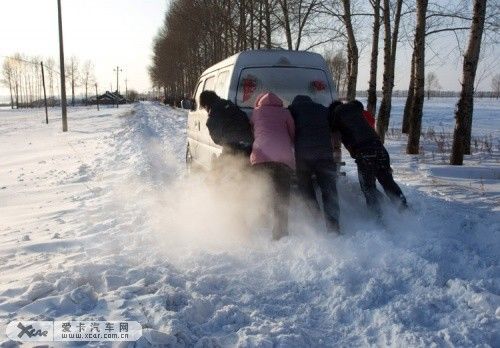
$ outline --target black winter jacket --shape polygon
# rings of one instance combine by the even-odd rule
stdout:
[[[212,139],[216,144],[233,149],[239,149],[243,147],[251,147],[253,140],[253,136],[249,120],[247,116],[243,111],[230,101],[222,99],[218,99],[214,104],[210,110],[206,124]]]
[[[291,113],[295,124],[295,154],[297,160],[310,160],[333,159],[333,150],[329,125],[329,109],[320,104],[316,103],[308,96],[299,95],[295,97],[289,107]]]
[[[368,148],[378,147],[382,146],[379,136],[366,120],[363,115],[363,109],[351,102],[339,105],[333,111],[330,107],[330,125],[332,130],[338,130],[341,135],[341,141],[348,150],[353,158],[362,150]]]

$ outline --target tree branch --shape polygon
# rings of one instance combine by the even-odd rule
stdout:
[[[432,34],[443,32],[452,31],[454,32],[460,30],[468,30],[471,28],[469,27],[457,27],[453,28],[444,28],[431,31],[425,33],[426,36],[428,36]]]

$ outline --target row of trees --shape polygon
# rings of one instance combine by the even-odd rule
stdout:
[[[366,2],[351,0],[173,0],[162,28],[154,42],[153,59],[149,72],[153,85],[164,90],[164,94],[179,96],[191,93],[202,70],[220,60],[241,50],[267,48],[284,48],[289,50],[310,49],[335,43],[337,50],[325,54],[338,90],[349,100],[356,98],[360,46],[371,44],[370,74],[367,109],[373,112],[377,109],[377,82],[379,42],[383,37],[383,65],[382,96],[377,118],[377,131],[383,142],[389,125],[398,45],[405,40],[412,47],[411,72],[402,131],[408,134],[407,154],[419,153],[423,104],[425,98],[427,51],[437,37],[452,33],[457,39],[457,49],[462,53],[461,44],[470,30],[469,45],[465,54],[462,82],[462,90],[457,112],[457,124],[454,144],[461,142],[464,146],[454,146],[453,164],[459,164],[464,153],[470,153],[472,114],[472,98],[481,43],[485,38],[496,43],[499,25],[497,19],[500,13],[500,6],[493,1],[487,9],[486,0],[473,0],[473,8],[469,0],[370,0]],[[428,73],[427,90],[437,86],[437,77]],[[401,30],[405,33],[405,37],[400,37]]]
[[[283,48],[296,50],[300,49],[309,50],[333,39],[330,35],[324,40],[319,36],[321,24],[319,16],[326,2],[316,0],[173,0],[165,18],[164,24],[154,42],[153,59],[149,72],[154,86],[163,89],[166,94],[178,96],[191,93],[199,75],[205,68],[237,52],[248,49]]]
[[[41,63],[43,62],[46,85],[47,97],[51,104],[55,104],[56,96],[60,95],[60,87],[58,67],[53,58],[44,59],[37,56],[29,56],[17,53],[10,57],[6,57],[3,62],[2,66],[0,83],[9,89],[10,99],[12,108],[16,108],[34,106],[40,103],[43,97],[43,93]],[[81,64],[77,57],[73,56],[65,63],[66,71],[66,78],[71,90],[71,102],[74,107],[75,101],[75,88],[80,87],[84,90],[85,96],[85,100],[88,100],[89,89],[95,84],[94,66],[92,62],[88,60]]]

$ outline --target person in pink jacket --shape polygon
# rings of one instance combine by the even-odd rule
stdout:
[[[291,178],[293,170],[295,170],[295,157],[293,152],[293,148],[295,132],[294,121],[288,109],[284,108],[282,100],[273,93],[261,94],[257,99],[250,121],[253,130],[254,140],[250,157],[250,161],[253,167],[267,175],[271,181],[273,188],[273,206],[274,214],[273,239],[277,240],[288,234],[288,209],[290,193]]]

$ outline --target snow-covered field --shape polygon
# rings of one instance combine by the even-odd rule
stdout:
[[[395,173],[412,207],[410,212],[400,214],[387,206],[384,229],[369,220],[352,161],[347,158],[346,177],[339,181],[342,237],[328,236],[316,224],[305,222],[295,200],[292,206],[290,236],[274,243],[263,224],[244,226],[234,219],[234,210],[244,207],[251,211],[260,201],[248,192],[252,184],[232,192],[217,189],[204,176],[185,176],[184,165],[186,112],[152,103],[142,103],[113,109],[74,108],[69,111],[69,132],[62,134],[58,111],[51,109],[51,124],[44,125],[43,110],[0,110],[0,342],[14,345],[5,336],[5,327],[11,320],[135,320],[142,323],[144,336],[134,344],[140,348],[152,345],[213,347],[226,346],[261,347],[350,346],[500,346],[500,151],[496,144],[491,152],[478,152],[466,160],[466,166],[459,168],[441,164],[443,155],[433,149],[433,141],[427,141],[425,155],[411,156],[404,155],[404,137],[394,136],[387,142]],[[500,103],[488,100],[484,113],[477,107],[474,122],[498,144]],[[453,108],[454,99],[426,103],[427,121],[439,125],[439,120]]]
[[[432,127],[437,133],[442,131],[452,133],[455,124],[454,113],[456,106],[457,98],[440,98],[434,97],[429,100],[425,99],[424,104],[422,124],[422,130],[425,131]],[[489,98],[475,98],[474,103],[473,128],[473,135],[477,136],[484,135],[492,135],[499,139],[500,137],[500,125],[499,114],[500,100]],[[402,116],[406,100],[406,98],[393,98],[392,105],[391,118],[389,127],[401,128],[402,120]]]

